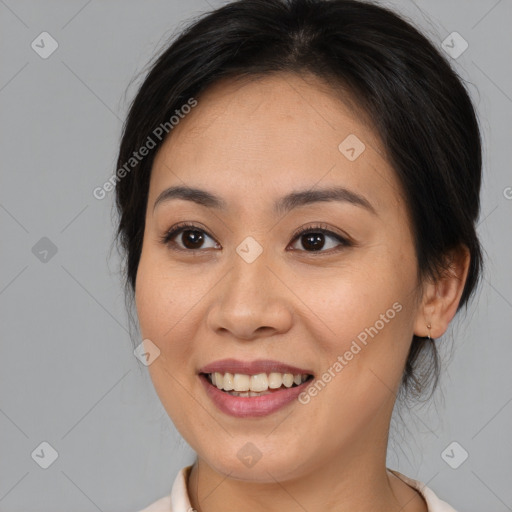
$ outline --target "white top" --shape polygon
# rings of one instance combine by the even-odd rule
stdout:
[[[174,481],[170,494],[159,499],[139,512],[191,512],[194,510],[191,505],[188,494],[187,487],[187,482],[190,470],[193,466],[191,465],[181,469]],[[425,500],[428,508],[428,512],[457,512],[451,506],[437,497],[433,491],[424,484],[420,482],[407,477],[396,471],[391,470],[396,476],[419,492]]]

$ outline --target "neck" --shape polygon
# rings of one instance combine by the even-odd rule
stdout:
[[[250,510],[256,512],[265,512],[283,510],[306,510],[310,512],[352,512],[356,511],[389,512],[423,512],[427,510],[424,502],[416,491],[386,470],[387,430],[384,439],[382,435],[358,436],[360,442],[349,442],[337,456],[318,462],[317,466],[308,465],[307,472],[285,481],[278,481],[269,474],[269,482],[253,482],[231,478],[216,471],[203,459],[198,457],[191,470],[188,482],[188,492],[192,507],[199,512],[219,512],[227,510]]]

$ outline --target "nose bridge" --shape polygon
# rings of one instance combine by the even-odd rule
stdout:
[[[269,259],[270,251],[266,251],[258,241],[251,237],[247,237],[239,244],[228,258],[229,271],[222,283],[209,315],[210,328],[229,330],[236,337],[248,339],[254,336],[257,330],[264,327],[279,331],[286,330],[291,323],[291,312],[284,293],[275,277],[268,267],[272,265]]]
[[[267,298],[270,298],[272,285],[269,281],[271,274],[267,266],[269,263],[269,251],[265,249],[254,237],[248,236],[236,247],[234,252],[230,256],[231,273],[228,279],[229,283],[228,288],[232,295],[240,304],[247,301],[248,306],[255,307],[252,301],[259,301],[262,297],[262,292],[267,294]]]

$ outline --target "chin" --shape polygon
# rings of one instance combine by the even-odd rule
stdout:
[[[249,453],[254,449],[249,446],[250,440],[245,447],[246,451],[240,450],[240,459],[235,450],[234,456],[224,458],[220,461],[218,457],[213,461],[208,458],[201,457],[216,472],[230,478],[248,482],[261,483],[275,483],[276,480],[282,482],[293,479],[299,476],[301,472],[301,466],[305,462],[298,457],[292,457],[287,449],[277,452],[271,449],[269,454],[261,453],[260,459],[250,459]]]

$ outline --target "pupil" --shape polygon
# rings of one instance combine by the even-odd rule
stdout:
[[[183,234],[184,241],[182,240],[184,244],[187,248],[198,248],[201,244],[203,240],[203,237],[200,231],[194,230],[185,230]],[[186,233],[189,236],[185,236]]]
[[[308,248],[308,244],[312,250],[318,250],[322,248],[323,247],[324,239],[324,235],[321,233],[309,233],[311,234],[303,235],[306,237],[307,243],[303,244],[305,248]]]

